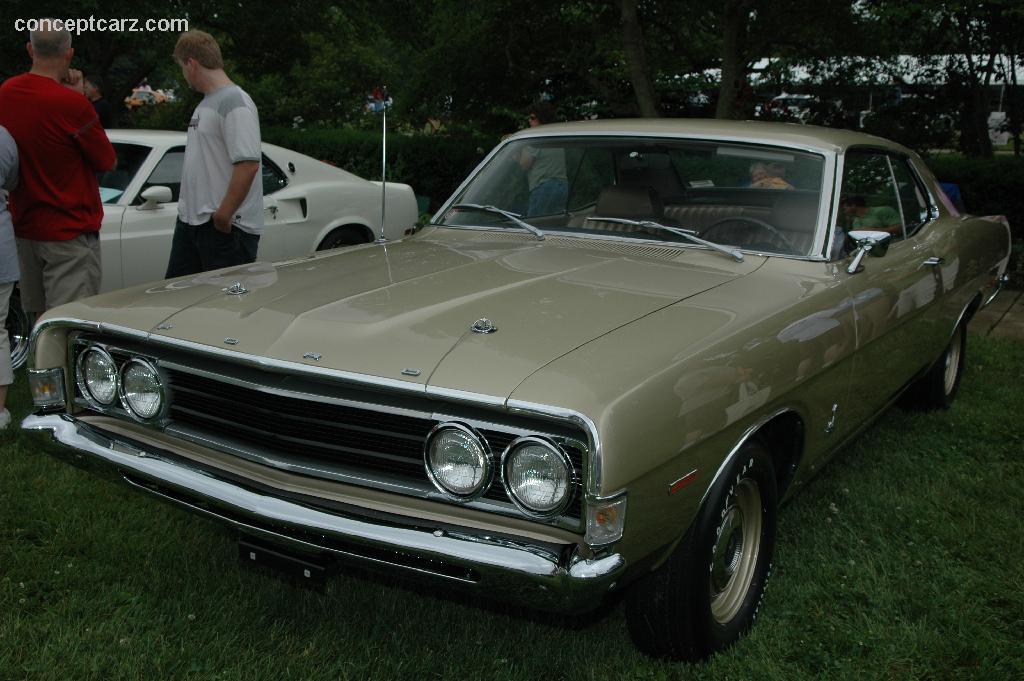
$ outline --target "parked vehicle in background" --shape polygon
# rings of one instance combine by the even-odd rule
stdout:
[[[812,107],[820,101],[816,96],[805,94],[793,94],[784,92],[768,101],[765,106],[765,113],[776,118],[783,117],[802,123],[806,123],[812,114]]]
[[[554,611],[588,611],[624,591],[629,632],[641,651],[678,660],[699,660],[737,641],[759,612],[775,549],[777,508],[899,396],[921,408],[945,408],[955,399],[966,358],[966,324],[997,293],[1011,252],[1006,220],[952,216],[922,159],[897,143],[844,130],[764,123],[659,119],[594,121],[540,126],[512,135],[492,151],[421,232],[400,241],[332,252],[272,266],[256,264],[101,295],[50,311],[34,330],[30,383],[36,410],[21,426],[47,433],[51,451],[238,530],[249,560],[271,562],[303,576],[339,562],[427,580],[436,585]],[[768,164],[784,181],[763,189],[750,184],[750,169]],[[545,192],[544,211],[524,214],[537,190]]]
[[[135,88],[129,96],[125,97],[124,102],[125,107],[131,110],[144,106],[160,104],[176,100],[173,91],[156,90],[144,88]]]
[[[382,202],[386,197],[384,237],[396,241],[412,231],[419,215],[413,190],[406,184],[389,182],[383,196],[380,181],[368,181],[346,171],[285,148],[264,143],[261,172],[264,200],[264,226],[257,259],[270,262],[308,255],[316,251],[371,242],[380,234]],[[166,269],[174,229],[185,144],[184,132],[115,129],[107,132],[119,159],[115,169],[102,174],[99,179],[104,216],[100,234],[102,250],[102,292],[160,280]],[[25,315],[10,315],[14,364],[19,367],[28,355],[28,330]]]

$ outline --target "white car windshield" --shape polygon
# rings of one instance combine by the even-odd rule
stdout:
[[[500,210],[514,215],[546,233],[577,233],[665,241],[694,246],[694,241],[668,230],[641,223],[650,222],[682,230],[711,242],[752,252],[803,257],[813,255],[823,177],[824,156],[793,149],[746,144],[640,137],[552,137],[513,140],[500,149],[454,200],[439,222],[446,225],[522,229]],[[492,211],[473,209],[469,205],[494,207]]]

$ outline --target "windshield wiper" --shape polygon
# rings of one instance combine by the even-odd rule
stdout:
[[[451,209],[475,209],[500,215],[507,218],[523,229],[528,231],[537,236],[538,240],[544,240],[546,235],[538,228],[521,219],[520,215],[496,207],[491,205],[484,205],[468,203],[460,203],[451,206]]]
[[[590,216],[585,221],[593,221],[608,222],[659,229],[672,233],[709,248],[734,258],[738,262],[743,262],[744,258],[742,252],[738,249],[732,248],[706,240],[698,236],[693,231],[672,227],[653,221],[640,221],[623,218]]]

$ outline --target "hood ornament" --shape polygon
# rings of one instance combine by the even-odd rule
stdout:
[[[236,281],[229,286],[223,290],[229,295],[241,296],[248,293],[249,291],[240,281]]]
[[[489,318],[480,318],[471,325],[471,330],[476,333],[487,334],[496,332],[498,329]]]
[[[319,361],[322,357],[321,353],[315,352],[307,352],[303,354],[303,359],[309,359],[315,361]]]
[[[240,342],[237,338],[225,337],[223,342],[228,345],[236,345]]]

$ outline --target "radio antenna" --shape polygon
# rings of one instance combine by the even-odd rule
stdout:
[[[381,221],[380,234],[376,242],[382,244],[388,241],[385,235],[386,201],[386,138],[387,134],[386,121],[386,102],[381,110],[382,114],[382,163],[381,186],[382,191],[381,200]]]

